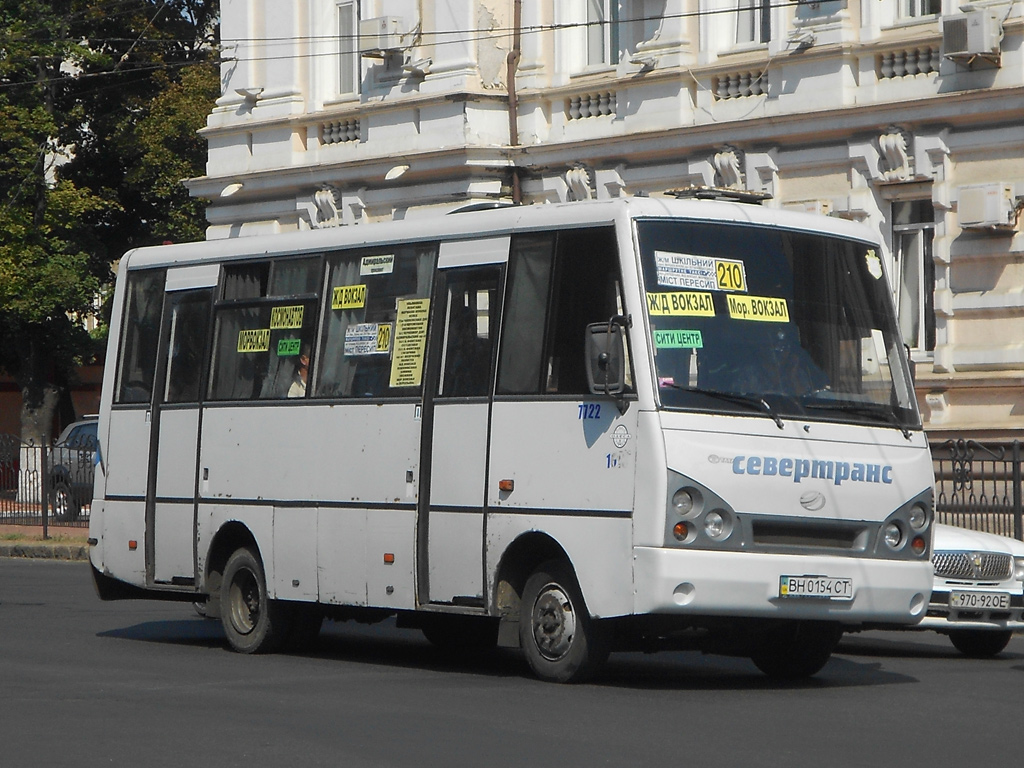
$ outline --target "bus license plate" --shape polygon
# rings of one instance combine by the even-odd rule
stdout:
[[[1007,609],[1009,605],[1009,594],[1005,593],[951,591],[949,599],[950,608],[965,609]]]
[[[780,577],[779,598],[817,598],[847,601],[853,599],[853,583],[851,578],[804,575],[800,576],[784,575]]]

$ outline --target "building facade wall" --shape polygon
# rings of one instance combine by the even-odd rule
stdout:
[[[906,337],[917,365],[918,394],[927,427],[934,436],[1019,437],[1024,431],[1024,240],[1018,215],[1024,184],[1024,3],[986,0],[962,6],[952,0],[836,0],[784,3],[750,0],[574,0],[521,3],[520,50],[515,57],[515,0],[300,0],[222,0],[223,93],[203,130],[209,143],[207,174],[188,183],[193,194],[210,199],[208,238],[222,238],[440,214],[470,202],[510,200],[518,189],[524,203],[662,193],[690,186],[729,187],[766,195],[766,206],[801,209],[862,221],[882,238]],[[950,21],[981,23],[979,56],[967,57]],[[510,58],[517,106],[510,118]]]

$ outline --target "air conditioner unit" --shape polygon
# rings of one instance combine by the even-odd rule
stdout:
[[[1009,231],[1015,228],[1017,214],[1013,184],[1001,182],[961,186],[958,195],[958,215],[960,226],[965,229],[995,231]]]
[[[403,42],[402,21],[401,17],[386,16],[359,20],[359,46],[361,55],[365,56],[381,58],[407,47]]]
[[[968,66],[973,66],[980,63],[992,66],[999,66],[1001,57],[1002,28],[998,20],[986,11],[974,11],[961,15],[943,18],[943,54],[947,58]]]

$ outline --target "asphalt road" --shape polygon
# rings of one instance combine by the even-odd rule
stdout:
[[[825,669],[808,683],[774,686],[747,661],[689,653],[613,655],[597,681],[583,686],[558,686],[531,680],[516,654],[500,653],[467,664],[448,661],[414,631],[397,629],[389,622],[377,625],[326,624],[317,650],[312,654],[247,657],[226,651],[219,623],[199,618],[188,604],[146,602],[101,603],[94,595],[85,563],[0,559],[0,766],[341,766],[348,768],[367,766],[741,766],[995,766],[1022,753],[1014,737],[1024,703],[1024,638],[1015,638],[1001,657],[987,662],[961,658],[944,637],[931,633],[867,633],[847,637]]]

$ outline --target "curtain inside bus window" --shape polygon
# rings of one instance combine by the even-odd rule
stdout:
[[[431,244],[338,254],[328,258],[328,286],[324,300],[324,320],[314,396],[323,398],[362,397],[376,398],[416,396],[421,389],[430,293],[438,247]]]
[[[242,300],[262,297],[267,295],[270,267],[269,262],[261,262],[238,265],[229,265],[224,268],[223,284],[223,300]]]
[[[319,257],[310,258],[283,260],[278,260],[274,262],[268,288],[268,296],[285,296],[313,294],[318,293],[322,279],[320,268],[321,261]]]
[[[511,249],[508,297],[500,356],[498,394],[532,394],[540,391],[543,362],[543,344],[553,259],[554,235],[516,237]]]
[[[116,401],[120,403],[148,403],[151,399],[155,371],[164,293],[165,270],[149,270],[129,275],[126,290],[126,301]]]
[[[257,397],[266,376],[269,348],[269,307],[248,307],[219,309],[216,315],[212,370],[208,397],[214,400],[251,399]]]

